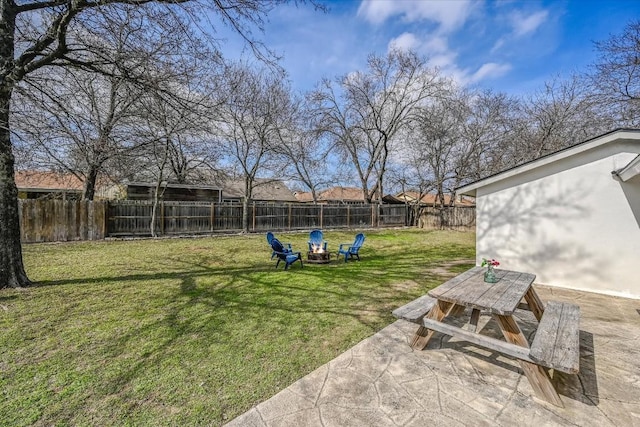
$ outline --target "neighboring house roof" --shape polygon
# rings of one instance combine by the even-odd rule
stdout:
[[[383,197],[383,202],[389,204],[404,204],[406,203],[405,200],[398,198],[395,196],[389,194],[384,196]]]
[[[313,196],[311,192],[307,192],[299,191],[298,192],[294,192],[294,196],[295,196],[297,201],[300,202],[304,203],[313,202]]]
[[[640,154],[640,129],[617,129],[612,131],[539,158],[497,173],[460,187],[456,189],[457,193],[466,195],[475,196],[478,189],[487,186],[500,183],[511,178],[518,178],[522,180],[529,181],[545,175],[540,170],[547,166],[553,166],[553,170],[544,173],[547,174],[556,172],[581,165],[581,163],[571,160],[579,154],[587,154],[594,153],[599,150],[604,150],[611,154],[626,152]],[[613,175],[625,180],[630,179],[640,173],[640,162],[637,157],[633,161],[621,168],[612,171]]]
[[[363,195],[362,189],[353,187],[346,187],[336,186],[320,192],[318,196],[318,200],[323,201],[355,202],[365,202]]]
[[[216,190],[223,190],[218,186],[211,186],[194,184],[164,183],[161,184],[161,188],[176,188],[193,189]],[[136,186],[147,187],[151,187],[155,188],[157,184],[156,183],[140,182],[129,182],[123,185]]]
[[[293,193],[281,180],[267,179],[256,179],[251,200],[266,201],[297,202],[297,200]],[[222,185],[222,197],[225,199],[235,198],[239,199],[244,196],[244,179],[227,179]]]
[[[83,181],[79,179],[73,174],[63,174],[54,172],[36,171],[15,171],[15,181],[18,189],[24,191],[70,191],[79,192],[83,190]]]
[[[397,199],[411,203],[415,203],[420,196],[419,192],[412,191],[408,191],[399,193],[395,196]],[[439,205],[440,201],[436,194],[432,194],[428,193],[423,195],[420,199],[421,204],[434,205]],[[473,206],[476,204],[464,198],[459,198],[458,200],[454,199],[454,206]],[[451,200],[451,196],[445,193],[444,198],[444,203],[446,206],[450,205]]]
[[[211,186],[196,184],[187,184],[162,182],[160,185],[160,195],[163,201],[207,202],[216,202],[221,200],[221,188],[215,186]],[[125,189],[123,196],[130,200],[152,200],[155,193],[155,189],[158,184],[153,182],[129,182],[123,185]],[[119,196],[118,192],[110,192],[110,197]]]

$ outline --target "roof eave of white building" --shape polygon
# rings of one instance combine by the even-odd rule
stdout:
[[[612,175],[617,179],[623,182],[625,182],[635,177],[636,176],[640,175],[640,154],[626,166],[618,170],[612,172]]]
[[[619,129],[556,152],[490,176],[469,184],[457,188],[456,193],[475,197],[477,189],[512,177],[544,166],[562,159],[584,152],[594,149],[600,146],[614,142],[632,142],[637,143],[640,139],[640,130],[624,129]],[[630,165],[624,167],[625,171]]]

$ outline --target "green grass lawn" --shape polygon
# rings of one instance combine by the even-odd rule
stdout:
[[[0,290],[0,425],[222,425],[394,321],[391,310],[419,296],[444,281],[443,267],[451,273],[467,270],[473,262],[451,265],[452,261],[474,259],[475,234],[458,232],[410,230],[365,231],[367,238],[361,252],[362,262],[333,262],[328,265],[295,264],[289,271],[275,270],[264,234],[199,238],[25,245],[24,254],[27,273],[39,285],[25,290]],[[353,241],[354,232],[325,232],[325,238],[334,252],[340,243]],[[292,243],[295,250],[305,250],[308,234],[275,234],[282,241]]]

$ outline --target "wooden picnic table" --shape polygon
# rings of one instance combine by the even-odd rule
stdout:
[[[460,338],[480,346],[517,358],[537,397],[558,406],[564,406],[551,382],[547,367],[569,373],[577,373],[579,368],[579,306],[553,301],[548,303],[546,308],[532,286],[536,276],[528,273],[496,269],[497,283],[484,283],[484,268],[474,267],[437,287],[424,296],[394,311],[394,316],[420,324],[411,342],[412,348],[421,350],[425,348],[435,331]],[[519,327],[514,314],[517,309],[530,310],[539,323],[531,347]],[[492,314],[497,322],[506,341],[483,335],[476,329],[481,312]],[[467,307],[471,309],[470,327],[465,329],[444,321],[449,317],[461,315]]]

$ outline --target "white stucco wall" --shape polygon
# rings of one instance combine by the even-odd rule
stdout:
[[[629,297],[640,298],[640,175],[624,183],[613,179],[611,172],[625,166],[638,155],[610,145],[554,162],[505,180],[477,188],[477,263],[484,257],[495,258],[501,262],[500,268],[533,273],[537,275],[536,283]]]

